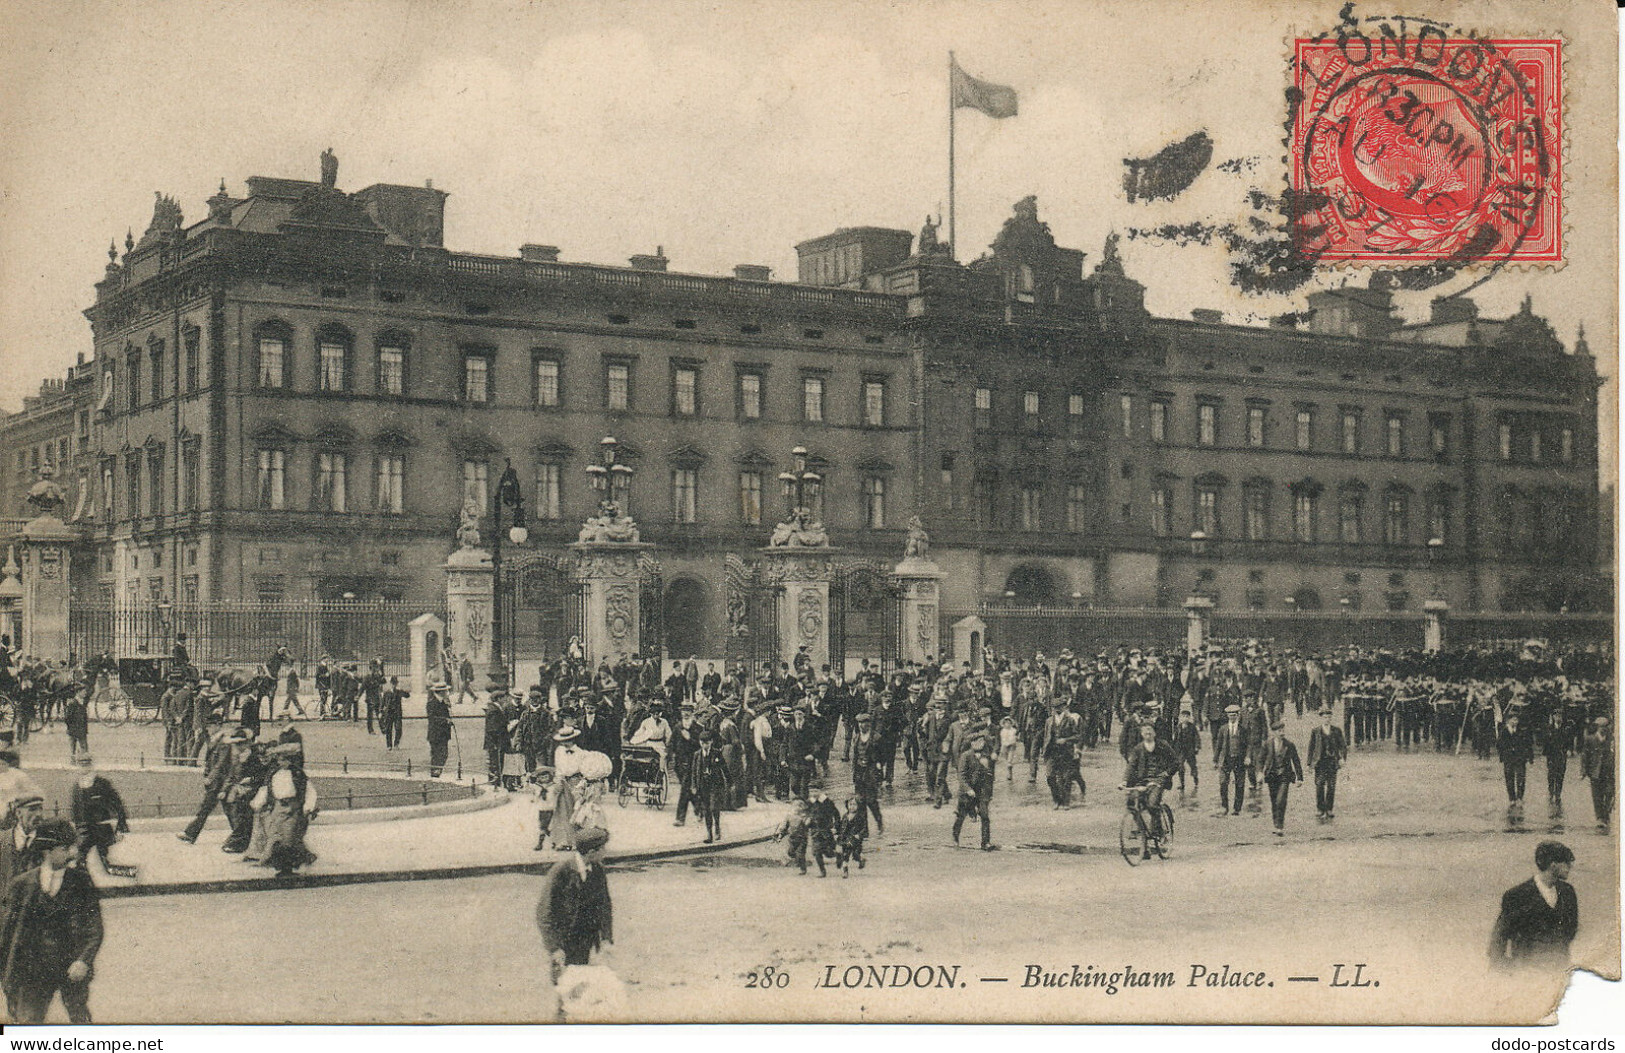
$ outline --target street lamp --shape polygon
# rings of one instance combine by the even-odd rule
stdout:
[[[621,517],[623,506],[622,499],[626,492],[634,471],[631,467],[617,460],[618,442],[613,436],[606,436],[600,442],[602,463],[587,465],[585,470],[595,491],[599,493],[600,514],[613,521]]]
[[[807,497],[821,482],[822,477],[819,473],[808,468],[808,451],[803,445],[792,448],[793,470],[779,473],[777,478],[781,482],[783,495],[786,499],[789,521],[798,528],[811,518]]]
[[[157,604],[157,610],[159,618],[159,628],[162,644],[168,647],[171,640],[171,617],[174,605],[167,595],[162,596]]]
[[[509,459],[505,459],[505,468],[492,495],[492,576],[493,594],[491,639],[492,647],[489,676],[489,690],[494,693],[506,691],[511,683],[511,656],[506,653],[507,644],[504,629],[502,566],[502,510],[505,506],[512,509],[511,524],[508,535],[513,544],[522,545],[528,540],[528,531],[525,525],[525,508],[517,474]]]

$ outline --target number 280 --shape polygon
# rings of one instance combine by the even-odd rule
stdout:
[[[790,984],[789,972],[781,971],[771,966],[766,966],[759,970],[747,973],[745,987],[749,989],[784,989]]]

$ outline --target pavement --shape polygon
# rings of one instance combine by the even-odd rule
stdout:
[[[484,779],[482,753],[456,777],[456,757],[439,781],[469,786],[471,797],[428,806],[324,812],[312,826],[306,842],[319,859],[290,878],[276,879],[269,870],[219,850],[229,831],[222,812],[214,812],[196,844],[181,843],[175,836],[187,823],[184,817],[131,820],[132,831],[111,851],[115,862],[138,867],[136,879],[108,876],[93,862],[92,875],[107,897],[160,895],[193,892],[240,891],[512,873],[541,873],[565,854],[535,850],[537,823],[532,796],[491,787]],[[724,842],[704,845],[704,826],[692,813],[684,827],[675,827],[675,786],[660,809],[633,802],[622,808],[611,794],[603,801],[611,837],[606,858],[613,863],[721,850],[769,838],[785,816],[784,804],[755,802],[723,817]],[[427,747],[404,741],[399,751],[385,751],[380,737],[366,734],[364,722],[302,721],[309,768],[317,774],[345,770],[374,777],[406,779],[410,767],[415,787],[426,775]],[[119,769],[169,770],[192,794],[196,769],[166,768],[155,760],[162,755],[162,728],[156,725],[128,724],[118,728],[91,726],[90,741],[98,766],[117,786]],[[66,739],[59,726],[35,733],[21,751],[24,770],[66,767]],[[460,716],[458,735],[479,743],[480,717]],[[68,802],[47,802],[48,814],[54,805],[65,815]]]

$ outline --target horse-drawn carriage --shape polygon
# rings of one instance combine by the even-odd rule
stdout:
[[[167,656],[140,655],[118,658],[104,663],[97,673],[89,701],[89,717],[108,726],[120,726],[134,718],[145,724],[152,724],[161,718],[161,699],[171,682],[174,660]]]

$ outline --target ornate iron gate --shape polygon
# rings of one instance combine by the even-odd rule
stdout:
[[[744,663],[753,675],[759,671],[761,663],[779,661],[778,607],[781,591],[779,587],[765,583],[761,578],[760,565],[747,563],[739,555],[730,554],[725,557],[724,602],[726,620],[725,639],[725,656],[729,663]]]
[[[504,626],[509,651],[516,663],[552,661],[564,654],[572,637],[581,636],[583,631],[583,591],[572,575],[569,556],[555,556],[544,553],[529,553],[521,557],[504,561]]]
[[[898,592],[887,567],[878,563],[843,563],[836,567],[830,582],[830,666],[835,675],[845,678],[847,662],[865,659],[887,675],[896,667],[900,650],[900,605]]]
[[[639,652],[643,655],[664,658],[664,612],[665,596],[661,563],[646,553],[639,554],[638,563],[640,573],[639,596],[640,611]]]

